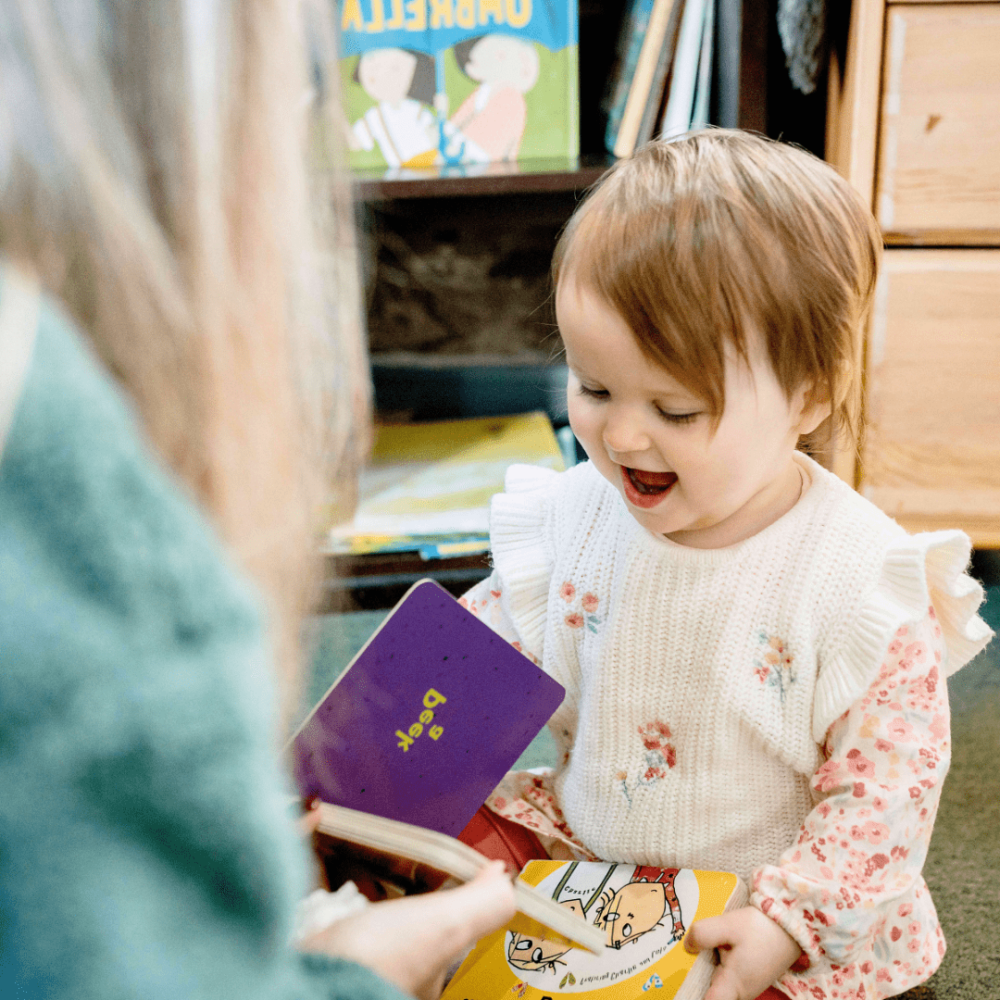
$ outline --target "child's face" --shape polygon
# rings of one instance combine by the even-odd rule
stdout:
[[[472,79],[497,85],[509,85],[524,93],[531,89],[537,80],[539,68],[538,56],[533,46],[508,36],[492,34],[485,36],[471,48],[465,72]]]
[[[799,435],[813,430],[823,416],[804,412],[805,389],[788,401],[765,357],[748,366],[734,359],[728,364],[725,380],[725,410],[714,434],[705,403],[645,355],[621,316],[570,276],[560,281],[556,298],[557,315],[569,365],[568,402],[570,425],[598,470],[617,488],[631,514],[647,529],[694,548],[717,548],[736,543],[766,527],[794,505],[804,485],[793,456]]]
[[[417,60],[413,54],[402,49],[394,48],[385,48],[370,51],[362,55],[358,68],[358,79],[365,91],[375,100],[396,104],[406,98],[414,76]]]

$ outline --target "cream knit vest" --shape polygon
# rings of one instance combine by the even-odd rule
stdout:
[[[923,618],[932,601],[946,635],[949,674],[979,651],[991,633],[974,613],[983,595],[980,586],[963,573],[971,550],[965,534],[952,531],[912,536],[826,470],[804,456],[797,456],[812,483],[794,508],[772,525],[738,545],[710,551],[683,547],[646,531],[630,515],[618,493],[588,462],[561,474],[522,465],[508,471],[507,492],[494,498],[491,520],[494,559],[505,609],[520,633],[521,642],[568,691],[550,725],[563,758],[552,782],[570,827],[597,856],[642,864],[726,869],[747,877],[758,865],[777,862],[815,802],[809,787],[828,727],[869,687],[898,626]]]

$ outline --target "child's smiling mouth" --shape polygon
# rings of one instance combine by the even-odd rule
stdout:
[[[623,487],[627,501],[634,506],[642,508],[650,508],[657,505],[668,493],[678,478],[675,472],[654,472],[621,466]]]

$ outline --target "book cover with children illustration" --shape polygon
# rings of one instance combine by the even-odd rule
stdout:
[[[481,941],[458,970],[442,1000],[492,1000],[502,998],[537,1000],[545,996],[572,994],[580,1000],[599,997],[605,1000],[622,1000],[649,995],[660,998],[700,997],[713,971],[709,953],[691,954],[680,943],[693,921],[719,915],[745,903],[748,894],[743,882],[732,873],[592,862],[531,861],[519,877],[605,933],[605,946],[600,955],[569,946],[564,940],[525,925],[521,917]]]
[[[466,168],[484,164],[578,155],[577,4],[571,0],[338,0],[342,78],[350,165],[357,170],[384,170],[396,176],[418,175],[422,169],[442,167]]]

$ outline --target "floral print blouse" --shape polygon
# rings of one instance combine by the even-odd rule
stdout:
[[[753,872],[751,902],[790,933],[804,950],[802,959],[777,984],[788,996],[820,1000],[865,1000],[896,995],[926,980],[942,961],[945,941],[921,873],[950,757],[948,692],[942,670],[944,643],[933,606],[924,619],[899,628],[887,651],[877,677],[866,693],[829,728],[822,749],[823,762],[811,779],[818,804],[803,819],[798,837],[777,859]],[[491,808],[535,830],[555,857],[594,858],[568,827],[543,774],[511,773],[489,799]],[[495,574],[469,591],[461,601],[509,641],[517,644],[517,632],[501,606],[500,582]],[[586,627],[595,607],[583,607],[569,627]]]

